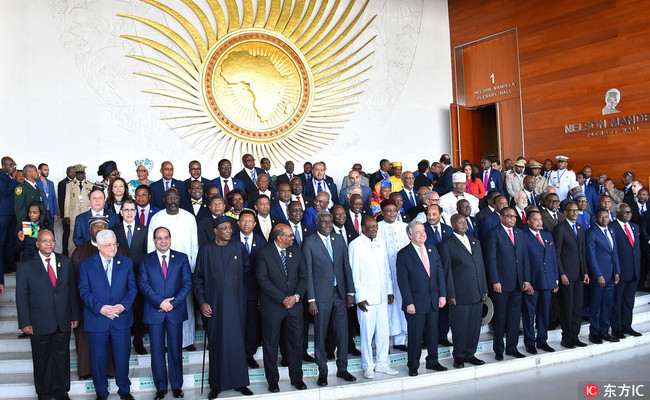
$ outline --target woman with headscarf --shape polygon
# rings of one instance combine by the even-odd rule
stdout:
[[[381,213],[381,209],[380,205],[382,201],[389,199],[392,192],[392,183],[390,179],[384,179],[376,184],[371,196],[371,202],[370,207],[374,218]]]
[[[108,197],[108,188],[114,179],[120,177],[120,173],[115,162],[111,160],[103,163],[98,167],[97,175],[101,177],[103,181],[97,181],[94,185],[102,188],[104,192],[105,198]]]
[[[135,197],[135,191],[137,187],[143,184],[149,186],[153,183],[148,178],[150,172],[153,167],[153,162],[147,158],[143,158],[145,159],[135,160],[137,178],[128,182],[128,186],[131,197]]]

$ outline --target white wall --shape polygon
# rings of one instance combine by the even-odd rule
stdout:
[[[148,157],[156,162],[151,179],[158,179],[160,162],[169,159],[175,163],[178,178],[187,178],[187,162],[196,158],[203,163],[204,175],[210,178],[217,176],[216,164],[221,155],[211,159],[192,147],[170,128],[171,122],[159,119],[166,113],[150,106],[161,102],[159,97],[140,92],[158,85],[153,80],[135,75],[131,72],[147,70],[145,64],[125,57],[127,53],[146,54],[149,50],[119,37],[120,34],[142,34],[142,28],[128,19],[116,17],[119,12],[156,18],[162,15],[150,6],[134,0],[0,0],[0,122],[0,155],[11,155],[20,167],[27,163],[48,162],[53,180],[62,179],[66,165],[81,163],[88,166],[88,178],[95,181],[97,167],[102,161],[114,159],[126,180],[135,178],[134,159]],[[377,36],[368,49],[375,52],[365,64],[374,66],[365,77],[371,79],[365,86],[352,115],[337,139],[310,159],[328,162],[328,173],[339,181],[354,162],[362,162],[367,173],[376,170],[380,158],[403,161],[405,169],[414,169],[421,158],[437,159],[442,152],[449,152],[449,105],[452,100],[451,71],[447,1],[443,0],[371,0],[363,18],[366,22],[375,13],[378,17],[363,37]],[[300,173],[302,160],[294,160]],[[233,160],[237,172],[240,160]],[[274,171],[281,171],[281,166],[274,166]]]

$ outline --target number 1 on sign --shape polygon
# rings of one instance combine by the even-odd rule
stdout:
[[[494,73],[493,73],[489,76],[493,85],[494,83],[495,85]]]

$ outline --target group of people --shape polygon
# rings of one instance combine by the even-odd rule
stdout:
[[[242,157],[243,169],[232,177],[232,163],[226,159],[219,161],[217,179],[204,178],[199,161],[189,162],[189,180],[175,180],[173,163],[166,161],[160,165],[161,180],[148,180],[154,163],[146,158],[135,162],[137,178],[126,183],[113,160],[99,165],[100,182],[88,182],[83,165],[70,166],[56,191],[46,164],[24,166],[19,184],[14,160],[4,156],[0,178],[0,265],[5,273],[16,267],[16,250],[21,253],[17,271],[16,295],[19,329],[31,339],[36,393],[43,399],[65,399],[70,386],[69,352],[66,343],[74,332],[80,379],[92,377],[98,400],[108,397],[107,376],[115,376],[119,397],[130,400],[129,359],[132,347],[139,355],[148,353],[142,341],[148,326],[155,399],[164,399],[170,385],[175,398],[183,397],[182,350],[194,351],[195,308],[206,332],[209,354],[209,399],[230,388],[250,396],[248,368],[260,368],[254,356],[261,344],[269,392],[279,392],[278,348],[295,389],[304,390],[302,362],[316,362],[319,387],[328,385],[328,359],[336,359],[337,377],[349,382],[357,379],[347,371],[348,354],[362,356],[365,379],[373,379],[375,373],[397,375],[388,359],[389,349],[407,352],[409,376],[417,376],[422,348],[427,347],[426,368],[440,372],[448,369],[438,362],[438,345],[453,346],[453,367],[485,364],[476,355],[484,303],[489,296],[494,306],[493,345],[496,361],[508,356],[525,357],[517,348],[521,321],[526,352],[555,351],[547,342],[549,328],[561,325],[563,348],[588,345],[578,338],[583,314],[590,318],[589,342],[616,341],[638,333],[631,327],[635,292],[646,283],[650,243],[650,215],[647,211],[648,190],[627,171],[620,190],[604,174],[595,179],[589,166],[576,174],[567,168],[568,157],[558,156],[541,164],[534,159],[499,162],[484,157],[478,166],[464,161],[457,170],[446,153],[438,162],[419,161],[416,172],[403,171],[401,163],[381,160],[378,171],[367,175],[356,163],[339,187],[327,173],[325,162],[304,163],[302,173],[294,174],[294,162],[286,161],[283,174],[272,175],[266,157],[257,168],[252,154]],[[313,323],[314,357],[307,353],[309,323]],[[64,232],[55,239],[53,224],[60,221]],[[358,330],[361,340],[360,352],[353,341]],[[58,239],[63,254],[53,252]]]

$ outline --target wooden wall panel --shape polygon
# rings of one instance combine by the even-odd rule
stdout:
[[[514,2],[510,0],[449,0],[451,48],[508,30],[517,27],[520,70],[525,156],[542,159],[564,154],[571,158],[569,165],[573,170],[580,170],[583,165],[591,164],[595,173],[604,172],[619,182],[623,171],[632,170],[642,182],[648,182],[650,135],[650,122],[638,124],[640,130],[597,137],[587,137],[585,133],[565,133],[565,125],[610,118],[601,114],[606,91],[610,88],[619,88],[622,98],[617,108],[622,116],[650,112],[650,27],[650,9],[646,1],[636,0],[617,1],[595,0],[576,1],[568,0]],[[508,143],[501,143],[507,154]]]

